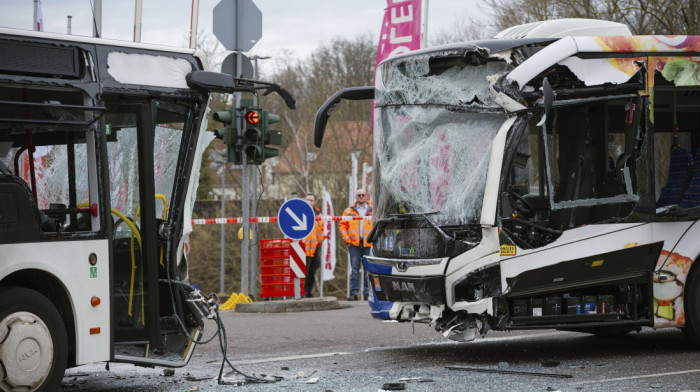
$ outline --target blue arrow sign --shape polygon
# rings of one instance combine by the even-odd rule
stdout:
[[[288,237],[295,240],[299,240],[305,238],[312,232],[315,222],[315,216],[313,208],[305,200],[296,198],[286,201],[280,208],[278,214],[278,224],[283,233]]]

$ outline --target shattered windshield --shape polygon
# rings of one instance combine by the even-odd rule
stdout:
[[[489,81],[508,71],[509,66],[503,61],[488,61],[480,57],[475,59],[472,51],[466,55],[450,53],[440,57],[433,54],[413,57],[383,64],[378,73],[375,107],[374,149],[375,185],[375,216],[382,219],[394,214],[417,213],[432,213],[430,219],[440,225],[459,225],[479,222],[480,218],[492,141],[506,117],[503,110],[495,104],[489,91]]]

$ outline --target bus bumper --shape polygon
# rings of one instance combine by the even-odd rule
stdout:
[[[435,306],[441,306],[445,305],[444,276],[428,276],[420,277],[392,275],[392,267],[371,262],[363,258],[364,267],[368,273],[369,286],[371,294],[369,300],[372,316],[381,319],[393,319],[397,316],[395,311],[391,312],[396,303]]]

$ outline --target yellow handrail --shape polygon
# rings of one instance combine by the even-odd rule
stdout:
[[[130,288],[128,308],[128,314],[133,317],[133,305],[134,287],[135,273],[137,268],[135,257],[134,239],[135,237],[141,250],[142,248],[142,242],[139,230],[137,228],[134,223],[137,220],[140,213],[140,204],[136,211],[133,222],[118,210],[111,208],[111,213],[120,218],[131,230],[131,259],[132,269],[130,283]],[[163,219],[167,221],[168,207],[167,198],[161,194],[155,194],[155,198],[163,200],[164,206]],[[145,304],[143,300],[141,301],[142,321],[142,325],[145,325]],[[163,260],[164,256],[164,245],[161,245],[160,260],[160,265],[165,268]],[[143,270],[141,267],[141,291],[143,294]],[[78,208],[89,206],[89,203],[82,203],[77,205]]]

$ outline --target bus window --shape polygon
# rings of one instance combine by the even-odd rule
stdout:
[[[91,206],[97,203],[97,191],[94,123],[97,119],[100,108],[79,105],[83,95],[70,91],[53,91],[49,93],[29,90],[25,95],[26,103],[6,103],[2,110],[4,121],[0,128],[0,169],[3,183],[13,183],[18,191],[14,196],[25,200],[21,204],[28,207],[18,211],[20,227],[36,221],[28,230],[36,234],[24,238],[17,238],[13,241],[33,240],[82,232],[97,232],[100,228],[100,221],[91,211]],[[15,88],[0,88],[0,96],[10,99],[18,94]],[[51,99],[35,103],[48,95]]]
[[[156,205],[156,219],[167,220],[167,211],[171,202],[177,176],[178,160],[180,156],[180,149],[183,142],[183,130],[189,120],[188,111],[184,108],[162,102],[157,102],[158,108],[156,119],[154,142],[154,169],[155,191],[157,200]]]
[[[625,122],[633,103],[628,100],[613,100],[584,105],[573,105],[556,109],[553,121],[552,134],[548,135],[547,150],[551,176],[552,193],[551,197],[552,213],[550,220],[550,227],[561,230],[627,216],[638,199],[635,174],[634,153],[626,128],[632,125]]]
[[[672,214],[676,211],[694,208],[700,205],[700,123],[697,114],[700,109],[700,81],[694,73],[700,58],[652,58],[652,62],[657,65],[654,75],[654,99],[653,116],[654,138],[654,198],[658,214]],[[687,66],[695,63],[695,67]]]

